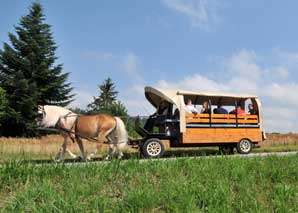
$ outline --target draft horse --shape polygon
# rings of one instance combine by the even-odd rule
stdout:
[[[128,135],[125,126],[123,122],[120,118],[104,114],[90,115],[79,115],[65,108],[59,106],[49,105],[38,105],[38,124],[39,126],[48,128],[53,127],[59,130],[59,133],[64,137],[64,141],[59,151],[56,156],[56,161],[60,161],[64,159],[65,154],[66,150],[72,158],[78,157],[70,151],[67,146],[69,137],[73,142],[77,141],[79,147],[81,152],[81,158],[90,160],[101,148],[104,142],[107,141],[109,145],[109,151],[108,155],[105,159],[109,159],[113,154],[118,153],[118,158],[121,158],[123,155],[122,151],[127,144],[128,140]],[[87,156],[84,149],[82,138],[97,138],[97,144],[96,149]]]

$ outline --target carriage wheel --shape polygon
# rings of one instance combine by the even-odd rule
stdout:
[[[161,140],[160,140],[156,138],[153,138],[146,140],[142,147],[142,153],[145,158],[157,158],[161,157],[164,153],[164,146]]]
[[[239,154],[249,154],[251,152],[252,148],[252,144],[250,140],[248,139],[241,139],[237,144],[237,150]]]

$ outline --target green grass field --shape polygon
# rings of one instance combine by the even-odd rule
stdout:
[[[19,211],[32,212],[118,212],[298,212],[298,155],[288,157],[244,158],[234,158],[220,157],[216,158],[180,159],[169,161],[157,161],[147,160],[141,163],[137,158],[126,161],[113,161],[102,164],[89,164],[82,166],[70,166],[66,164],[36,165],[22,161],[15,161],[3,164],[0,170],[0,206],[3,212]]]

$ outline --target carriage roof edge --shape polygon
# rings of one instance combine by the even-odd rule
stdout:
[[[153,106],[157,107],[159,103],[163,100],[169,101],[170,102],[179,106],[179,100],[178,96],[191,96],[212,97],[221,97],[223,98],[232,100],[233,99],[247,99],[251,98],[258,99],[258,96],[249,94],[240,94],[222,93],[202,92],[197,92],[181,90],[177,90],[171,89],[173,90],[167,90],[155,88],[147,86],[146,88],[145,86],[145,95],[147,99]]]

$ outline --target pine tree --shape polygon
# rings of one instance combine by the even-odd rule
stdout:
[[[19,25],[15,27],[16,35],[10,33],[8,34],[11,45],[4,43],[3,50],[0,50],[0,86],[7,92],[8,103],[9,107],[14,110],[14,116],[4,125],[8,128],[5,135],[34,135],[36,112],[36,106],[39,104],[52,104],[64,106],[68,105],[72,100],[73,95],[71,93],[72,89],[70,84],[66,83],[69,73],[62,73],[62,64],[55,65],[56,58],[55,53],[56,47],[51,31],[51,25],[44,23],[45,17],[43,14],[42,6],[38,3],[32,3],[29,14],[21,18]],[[9,132],[10,129],[14,129],[13,133]]]
[[[98,85],[100,95],[97,97],[93,97],[94,101],[90,104],[89,103],[88,107],[91,111],[95,111],[100,112],[107,111],[116,100],[116,98],[118,93],[119,92],[115,91],[115,86],[111,79],[112,78],[107,78],[103,83],[102,85]]]
[[[0,87],[0,126],[1,126],[7,115],[8,99],[7,101],[6,93],[4,89]]]
[[[121,102],[117,100],[117,96],[118,92],[115,90],[115,86],[111,78],[107,78],[103,83],[103,84],[98,86],[99,88],[99,95],[98,97],[94,97],[94,101],[90,104],[88,106],[89,110],[89,114],[96,114],[101,113],[110,114],[116,116],[122,116],[124,117],[128,115],[127,113],[127,109],[125,107]]]

